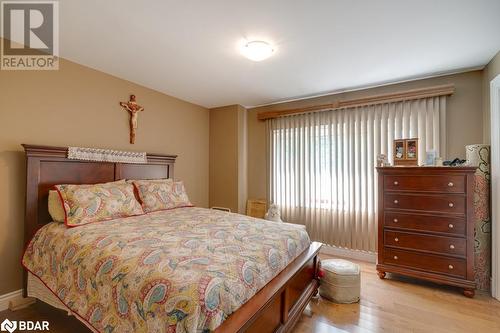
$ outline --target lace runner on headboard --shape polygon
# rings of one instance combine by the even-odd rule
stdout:
[[[140,164],[147,163],[147,159],[146,152],[138,152],[122,151],[107,149],[92,148],[72,147],[68,147],[68,159],[72,159],[90,161],[128,163],[135,163]]]

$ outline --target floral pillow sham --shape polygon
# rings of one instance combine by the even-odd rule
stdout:
[[[90,185],[56,185],[55,188],[58,192],[64,208],[65,214],[65,224],[70,227],[119,218],[145,214],[140,204],[137,200],[134,194],[134,185],[121,181],[107,183]]]
[[[147,213],[157,211],[183,207],[191,207],[193,206],[189,200],[182,181],[174,181],[171,179],[159,179],[157,180],[137,180],[133,181],[134,186],[136,187],[139,198],[140,198],[143,210]]]

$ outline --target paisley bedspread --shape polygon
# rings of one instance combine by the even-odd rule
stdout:
[[[208,209],[190,207],[152,213],[146,215],[90,224],[69,229],[60,223],[51,223],[41,228],[30,243],[23,257],[23,265],[36,276],[70,309],[99,332],[200,332],[213,330],[242,305],[308,247],[310,240],[303,226],[274,222]]]

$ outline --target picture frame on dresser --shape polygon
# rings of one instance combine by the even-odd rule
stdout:
[[[395,139],[393,142],[393,154],[394,166],[418,166],[418,138],[412,138],[410,139]]]
[[[406,160],[411,161],[417,161],[418,159],[418,139],[406,139],[405,142]]]
[[[406,150],[405,140],[394,140],[393,148],[394,150],[394,160],[395,162],[398,160],[405,160],[406,153],[405,148]]]
[[[377,269],[380,279],[386,278],[386,273],[401,274],[438,283],[462,288],[464,296],[473,297],[475,293],[474,260],[474,207],[473,196],[475,167],[407,167],[377,167],[378,177],[378,246]]]

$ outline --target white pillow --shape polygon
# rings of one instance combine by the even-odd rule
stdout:
[[[54,222],[57,222],[64,223],[65,219],[65,212],[63,206],[62,200],[61,200],[57,191],[55,190],[51,190],[49,191],[48,202],[48,211]]]

